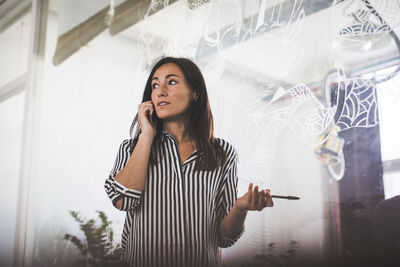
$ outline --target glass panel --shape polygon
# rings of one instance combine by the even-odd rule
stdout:
[[[400,7],[396,1],[329,1],[226,1],[152,1],[151,8],[161,9],[155,13],[142,11],[143,20],[115,37],[104,32],[56,68],[50,59],[56,45],[58,14],[56,9],[49,13],[45,63],[44,84],[41,93],[39,132],[38,160],[47,164],[38,164],[35,174],[37,192],[36,201],[35,263],[49,265],[56,259],[65,264],[76,259],[84,260],[77,248],[62,239],[65,233],[70,233],[85,241],[85,236],[67,211],[74,210],[89,218],[97,217],[96,210],[102,210],[112,220],[116,238],[121,236],[125,214],[116,210],[104,192],[103,185],[113,165],[119,143],[128,137],[129,127],[141,100],[145,83],[153,62],[162,55],[188,57],[197,63],[204,75],[215,124],[215,135],[227,140],[235,147],[240,159],[238,167],[238,196],[245,194],[250,182],[271,190],[272,194],[299,196],[300,200],[275,199],[275,207],[248,213],[245,233],[234,246],[222,249],[220,258],[226,266],[325,266],[353,265],[376,262],[380,265],[397,259],[395,241],[382,245],[380,240],[387,235],[376,228],[375,221],[384,218],[391,223],[396,222],[392,211],[382,217],[376,217],[389,202],[393,208],[393,198],[387,203],[385,197],[388,176],[383,176],[382,159],[386,160],[387,146],[397,146],[394,141],[381,137],[397,129],[390,120],[390,114],[398,114],[394,107],[387,114],[383,98],[390,99],[393,106],[400,93],[395,78],[398,73],[398,40]],[[386,120],[389,126],[380,125]],[[399,230],[393,229],[391,237]]]
[[[1,266],[12,267],[13,258],[16,218],[16,214],[18,191],[21,148],[24,106],[25,96],[25,91],[0,103],[0,154],[0,212],[2,215],[2,221],[0,230],[0,234],[3,240],[0,244],[0,252]]]
[[[382,118],[380,126],[381,136],[382,158],[383,161],[391,160],[396,159],[400,159],[400,139],[398,134],[400,131],[399,115],[400,113],[400,96],[398,92],[398,88],[400,88],[400,76],[398,75],[386,82],[382,83],[378,85],[378,89],[381,93],[378,96],[379,103],[381,116]]]
[[[385,192],[385,198],[387,199],[400,195],[400,172],[389,172],[384,174]]]
[[[10,82],[21,75],[27,73],[28,63],[28,58],[30,38],[31,20],[30,12],[0,34],[0,42],[1,46],[0,53],[0,86],[1,86]]]

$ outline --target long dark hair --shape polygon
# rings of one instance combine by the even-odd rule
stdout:
[[[213,118],[209,103],[205,80],[198,66],[189,59],[183,58],[166,57],[161,59],[153,66],[146,83],[143,95],[142,102],[151,100],[152,87],[151,84],[153,76],[156,70],[163,65],[169,63],[176,64],[181,70],[188,85],[198,96],[197,100],[192,102],[189,108],[189,123],[186,132],[192,140],[196,142],[198,153],[198,159],[195,166],[195,170],[212,170],[220,166],[225,162],[227,157],[223,149],[214,136],[214,131]],[[158,119],[157,132],[152,145],[152,151],[149,164],[154,164],[158,161],[156,155],[160,155],[161,150],[159,145],[161,140],[163,124],[162,120]],[[131,154],[136,144],[140,130],[137,115],[136,115],[131,125],[130,131],[130,135],[133,140],[131,148]],[[133,136],[134,129],[136,130]]]

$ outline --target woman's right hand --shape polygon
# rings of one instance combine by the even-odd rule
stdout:
[[[156,134],[156,132],[157,120],[153,122],[153,124],[150,122],[149,117],[151,117],[155,111],[154,110],[154,106],[152,102],[153,101],[147,101],[138,105],[138,120],[140,127],[141,130],[141,134],[154,138]]]
[[[270,194],[270,190],[268,189],[259,191],[259,190],[258,186],[255,186],[253,192],[253,185],[251,182],[249,185],[248,192],[241,197],[238,198],[235,203],[237,210],[243,213],[248,211],[249,210],[253,211],[256,210],[260,211],[266,207],[273,207],[274,203]]]

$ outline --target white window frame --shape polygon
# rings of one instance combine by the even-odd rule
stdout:
[[[23,91],[25,90],[27,83],[28,78],[26,77],[28,76],[27,72],[16,78],[4,85],[0,87],[0,103]]]
[[[23,129],[18,187],[17,209],[14,246],[14,253],[13,266],[18,267],[31,267],[33,262],[34,242],[34,224],[35,220],[34,213],[35,205],[33,188],[34,190],[35,178],[34,174],[36,163],[41,160],[36,156],[37,152],[38,128],[36,123],[39,119],[39,112],[41,96],[44,58],[45,52],[45,45],[49,0],[32,0],[31,9],[31,24],[28,57],[28,67],[25,73],[0,87],[0,103],[25,90],[25,99],[23,123]]]

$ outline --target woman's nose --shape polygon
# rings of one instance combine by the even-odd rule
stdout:
[[[157,94],[160,98],[160,96],[165,96],[167,95],[165,86],[161,86],[163,85],[159,86]]]

